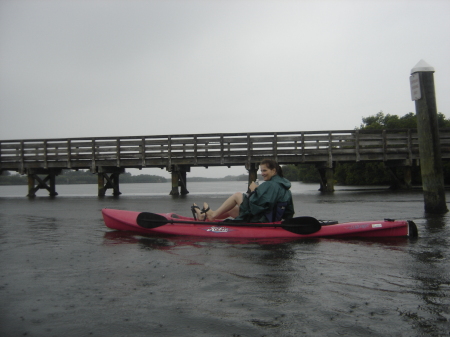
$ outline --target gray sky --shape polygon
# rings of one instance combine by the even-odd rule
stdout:
[[[380,112],[401,115],[415,111],[410,95],[409,78],[411,69],[422,59],[434,67],[438,110],[450,117],[450,0],[343,1],[231,0],[190,1],[96,0],[0,0],[0,139],[159,135],[165,134],[327,130],[348,130],[360,125],[362,118]],[[194,168],[191,175],[214,176],[245,173],[244,169],[212,169]],[[163,170],[141,172],[168,176]]]

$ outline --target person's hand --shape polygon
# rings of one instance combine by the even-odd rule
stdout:
[[[249,187],[250,191],[253,192],[259,185],[254,182],[252,182]]]

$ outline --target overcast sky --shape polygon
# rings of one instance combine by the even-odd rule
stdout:
[[[438,110],[450,118],[450,0],[359,1],[217,0],[204,1],[72,0],[0,0],[0,139],[159,135],[165,134],[327,130],[348,130],[360,125],[362,118],[380,112],[401,115],[416,111],[410,94],[409,79],[411,69],[422,59],[434,67]],[[214,175],[213,170],[194,169],[193,175]],[[238,170],[220,170],[219,176],[246,171],[242,167]]]

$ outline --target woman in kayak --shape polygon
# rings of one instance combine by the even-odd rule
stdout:
[[[294,209],[290,190],[291,184],[287,179],[283,178],[282,169],[276,161],[269,159],[264,159],[260,164],[260,168],[264,183],[258,185],[253,181],[249,187],[250,193],[245,193],[237,192],[230,196],[217,210],[211,210],[206,201],[202,210],[195,204],[191,207],[195,217],[201,220],[209,221],[231,217],[238,221],[253,222],[272,222],[272,212],[277,212],[277,206],[282,205],[280,209],[283,209],[284,213],[281,218],[285,219],[292,218],[294,214]]]

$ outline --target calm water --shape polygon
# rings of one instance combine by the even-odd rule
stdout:
[[[0,186],[0,336],[381,336],[450,336],[450,235],[449,216],[426,217],[423,211],[423,199],[421,191],[394,192],[383,190],[341,188],[333,194],[319,194],[317,185],[293,184],[294,201],[297,215],[310,215],[318,218],[351,221],[390,218],[414,220],[419,228],[419,239],[357,240],[313,239],[277,244],[163,237],[155,238],[109,230],[104,226],[100,211],[105,207],[140,211],[190,213],[189,205],[208,201],[215,208],[232,192],[245,190],[245,182],[189,183],[190,195],[178,198],[169,196],[170,184],[121,184],[121,197],[96,197],[96,185],[57,185],[58,197],[52,199],[42,190],[35,199],[25,198],[26,186]]]

